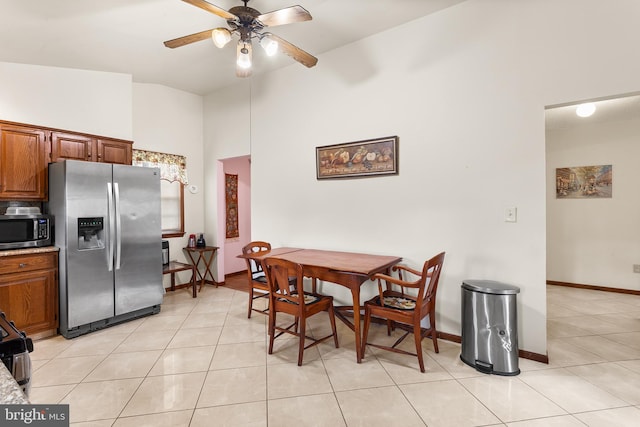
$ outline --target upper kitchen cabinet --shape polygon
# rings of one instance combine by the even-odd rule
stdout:
[[[96,152],[95,147],[95,139],[83,135],[53,131],[51,134],[51,161],[54,162],[59,160],[66,159],[89,161],[95,161]]]
[[[47,162],[49,154],[49,149],[46,138],[47,134],[44,130],[0,123],[0,200],[47,200]]]
[[[51,134],[51,161],[53,162],[65,159],[82,160],[96,162],[124,164],[130,165],[132,160],[132,142],[108,138],[94,137],[78,134],[53,131]]]
[[[97,140],[97,160],[95,161],[106,163],[131,165],[132,161],[132,143],[133,142],[113,139],[101,138]]]
[[[47,200],[48,163],[68,159],[95,162],[123,164],[128,165],[132,164],[132,141],[123,140],[19,123],[0,121],[0,200],[36,200],[43,201]]]

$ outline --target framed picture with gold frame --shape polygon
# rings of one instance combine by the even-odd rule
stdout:
[[[354,178],[398,174],[398,136],[386,137],[325,146],[316,147],[316,174],[318,179]]]

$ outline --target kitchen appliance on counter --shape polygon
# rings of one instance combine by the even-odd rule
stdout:
[[[168,265],[170,261],[169,241],[163,239],[162,244],[162,253],[163,265]]]
[[[160,182],[159,169],[124,165],[66,160],[49,164],[49,194],[48,211],[56,218],[55,245],[60,249],[59,284],[59,330],[64,337],[71,338],[118,323],[159,312],[163,296],[160,207]]]
[[[4,312],[0,312],[0,358],[14,378],[27,397],[29,394],[31,383],[31,362],[29,353],[33,351],[33,344],[31,339],[26,336],[26,334],[17,330],[13,323],[7,320]]]
[[[52,245],[52,234],[53,218],[49,215],[41,214],[40,209],[36,207],[9,206],[6,210],[5,214],[0,216],[0,250],[49,246]]]

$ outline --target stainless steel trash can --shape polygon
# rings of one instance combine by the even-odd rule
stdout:
[[[462,342],[460,359],[465,363],[481,372],[502,375],[518,375],[520,371],[518,365],[517,314],[516,297],[520,290],[518,287],[490,280],[464,280],[462,286]]]

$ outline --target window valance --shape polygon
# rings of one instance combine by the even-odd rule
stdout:
[[[188,185],[188,179],[186,165],[186,158],[185,156],[142,150],[138,150],[134,149],[132,153],[132,163],[134,166],[157,167],[160,169],[161,178],[172,182],[179,181],[184,185]]]

